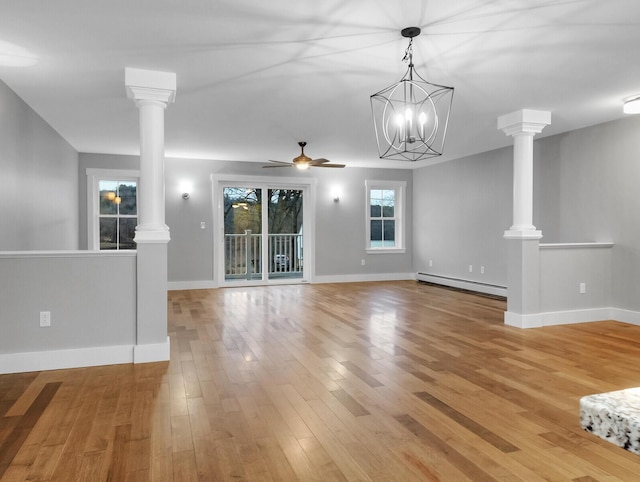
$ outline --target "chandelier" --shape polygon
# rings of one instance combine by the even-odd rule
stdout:
[[[430,83],[425,80],[415,71],[413,61],[413,39],[422,31],[417,27],[408,27],[401,31],[402,36],[410,39],[403,60],[408,63],[408,69],[400,81],[370,96],[376,136],[380,158],[396,160],[418,161],[442,155],[454,88]]]

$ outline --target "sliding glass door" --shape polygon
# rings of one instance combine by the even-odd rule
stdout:
[[[265,284],[271,282],[299,282],[304,280],[304,248],[305,244],[304,219],[305,191],[304,187],[281,186],[255,183],[247,184],[221,183],[219,191],[223,221],[222,258],[217,266],[224,266],[224,275],[221,280],[223,285]]]

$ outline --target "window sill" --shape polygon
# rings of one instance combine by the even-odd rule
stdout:
[[[366,251],[367,254],[403,254],[407,251],[406,250],[405,248],[367,248]]]

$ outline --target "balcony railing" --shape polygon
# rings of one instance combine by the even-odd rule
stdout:
[[[262,279],[262,234],[253,234],[249,229],[243,234],[225,234],[225,280],[237,279],[256,280]],[[281,278],[301,278],[303,266],[302,249],[302,234],[268,234],[267,261],[268,279]]]

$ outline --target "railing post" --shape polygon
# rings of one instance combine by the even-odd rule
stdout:
[[[251,254],[250,244],[251,240],[251,236],[252,230],[245,230],[245,255],[246,277],[247,281],[252,279]]]

